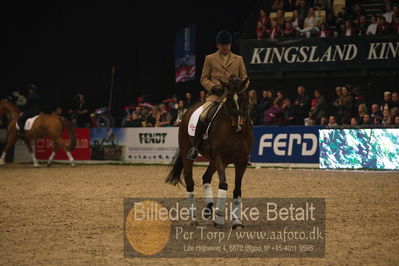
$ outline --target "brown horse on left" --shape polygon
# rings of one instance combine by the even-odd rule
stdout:
[[[32,157],[34,167],[39,167],[39,163],[33,152],[31,141],[47,136],[54,140],[54,150],[48,160],[47,166],[51,166],[59,147],[63,148],[66,152],[72,166],[74,166],[74,161],[71,152],[76,146],[76,136],[71,123],[65,118],[55,115],[40,114],[38,118],[34,122],[31,129],[26,131],[24,141]],[[20,110],[12,102],[4,101],[0,103],[0,119],[8,121],[7,128],[7,140],[6,145],[0,158],[0,165],[4,165],[6,155],[13,146],[17,140],[18,130],[17,132],[16,124],[20,114]],[[60,138],[65,128],[70,136],[70,142],[68,145]]]

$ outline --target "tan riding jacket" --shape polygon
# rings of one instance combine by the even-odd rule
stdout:
[[[224,97],[220,97],[211,93],[212,87],[216,85],[220,85],[219,79],[228,82],[228,80],[231,75],[235,75],[242,79],[247,79],[247,74],[244,63],[242,57],[231,52],[229,59],[226,64],[224,64],[218,51],[214,53],[206,56],[204,64],[200,81],[203,87],[207,90],[208,94],[206,101],[221,101]]]

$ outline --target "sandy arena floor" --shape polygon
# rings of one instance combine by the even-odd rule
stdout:
[[[320,265],[362,265],[366,264],[391,265],[399,265],[399,172],[362,172],[270,169],[247,169],[243,186],[243,197],[326,197],[326,257],[321,259],[241,259],[237,258],[197,259],[123,259],[123,198],[128,197],[185,197],[185,190],[163,184],[168,167],[160,166],[79,166],[72,168],[68,166],[56,165],[52,168],[33,169],[30,165],[12,164],[0,168],[0,265],[31,264],[73,265],[78,264],[105,264],[109,265],[130,264],[141,265],[176,264],[185,265],[202,264],[213,265],[217,264]],[[205,167],[195,167],[194,172],[198,184]],[[230,181],[233,175],[233,169],[229,168],[227,172]],[[217,181],[212,183],[216,192]],[[198,187],[197,191],[202,195],[202,189]]]

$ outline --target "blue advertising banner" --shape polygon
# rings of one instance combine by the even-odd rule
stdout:
[[[271,126],[267,127],[253,127],[254,140],[254,144],[251,155],[251,162],[258,163],[294,163],[317,164],[319,163],[319,148],[318,143],[319,133],[319,129],[325,128],[320,126],[288,126],[286,127]]]
[[[190,27],[186,27],[177,34],[175,44],[175,77],[176,83],[184,82],[195,79],[196,66],[195,59],[195,35],[196,29],[195,25],[191,25]]]

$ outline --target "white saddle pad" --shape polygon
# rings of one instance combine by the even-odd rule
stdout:
[[[34,122],[39,116],[38,114],[37,116],[27,119],[27,120],[24,126],[24,130],[30,130],[32,127]],[[20,130],[18,123],[17,121],[16,125],[16,129],[19,130]]]
[[[203,106],[201,106],[195,110],[191,116],[189,121],[188,128],[188,132],[189,136],[195,136],[195,132],[197,123],[201,114],[203,110]]]

